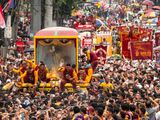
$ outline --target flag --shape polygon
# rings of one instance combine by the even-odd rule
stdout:
[[[131,47],[129,45],[130,41],[129,37],[127,37],[124,35],[122,35],[122,55],[126,58],[130,59],[131,58],[130,51],[129,47]]]
[[[5,21],[2,9],[2,6],[0,4],[0,28],[5,28],[6,24],[5,26]]]
[[[135,42],[136,41],[132,42],[131,41],[130,46],[131,56],[132,60],[137,60],[141,59],[142,60],[151,59],[152,61],[153,51],[153,42],[151,41],[144,41],[146,42],[142,41],[137,41]]]

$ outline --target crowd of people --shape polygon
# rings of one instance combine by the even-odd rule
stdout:
[[[86,90],[82,90],[80,86],[74,86],[74,80],[72,74],[68,73],[69,70],[73,72],[74,64],[72,67],[68,64],[66,65],[64,75],[66,81],[72,83],[74,88],[75,92],[71,92],[63,86],[63,90],[60,86],[54,86],[53,84],[51,91],[40,91],[35,85],[34,89],[30,90],[26,88],[22,89],[14,89],[14,87],[8,91],[1,91],[0,98],[0,116],[2,120],[14,119],[18,119],[22,120],[26,119],[41,119],[50,120],[48,119],[59,120],[79,120],[77,119],[84,120],[156,120],[160,119],[159,113],[160,93],[160,82],[159,84],[160,76],[160,71],[157,66],[157,64],[153,61],[146,60],[142,61],[138,61],[120,60],[108,59],[107,63],[102,66],[100,66],[97,58],[94,52],[90,51],[85,48],[83,51],[87,56],[81,56],[81,65],[80,69],[81,83],[85,82],[84,77],[87,73],[88,68],[92,69],[94,72],[89,83],[89,85]],[[18,79],[21,82],[19,75],[24,73],[17,73],[12,69],[20,68],[21,72],[25,72],[24,67],[29,66],[27,71],[28,75],[33,69],[31,62],[28,61],[32,59],[32,56],[28,54],[26,58],[24,58],[20,61],[21,57],[14,59],[1,59],[1,89],[5,83]],[[34,67],[34,69],[39,69],[40,72],[45,66],[42,62],[38,67]],[[31,75],[33,74],[29,74],[26,80],[32,80]],[[40,78],[44,78],[44,71],[43,74],[38,74]],[[90,55],[90,61],[86,60]],[[43,80],[38,78],[44,82],[48,82]],[[33,81],[28,81],[33,84]]]
[[[79,55],[79,71],[76,70],[76,65],[70,65],[69,63],[62,66],[57,70],[59,82],[58,85],[52,83],[53,77],[48,77],[49,71],[43,60],[38,64],[34,64],[34,57],[32,53],[21,52],[25,49],[16,49],[20,47],[17,47],[11,50],[11,46],[8,54],[5,58],[1,56],[0,59],[0,119],[5,120],[160,120],[160,65],[157,64],[155,60],[136,60],[132,61],[124,58],[122,59],[118,59],[106,58],[106,51],[102,50],[97,53],[87,48],[82,49],[84,55]],[[125,20],[127,14],[125,5],[117,5],[115,8],[111,6],[107,9],[101,8],[100,12],[93,9],[86,14],[78,16],[71,20],[72,27],[76,28],[79,25],[85,25],[89,23],[94,26],[95,24],[95,16],[89,13],[93,12],[100,17],[100,18],[105,24],[109,28],[114,25],[128,25],[128,23],[141,25],[141,22],[135,22],[135,16],[131,20],[129,19]],[[29,28],[30,20],[26,20],[26,22],[19,22],[17,42],[20,42],[25,39],[29,39]],[[119,46],[120,37],[116,29],[112,29],[113,49],[115,48],[116,53],[120,54],[120,50]],[[45,84],[50,83],[50,90],[39,89],[41,83]],[[70,91],[64,84],[69,83],[73,86],[73,91]],[[140,11],[141,7],[137,8],[133,7],[131,11]],[[82,89],[82,85],[87,83],[86,89]],[[141,15],[136,18],[141,21]],[[104,38],[102,42],[107,42]],[[5,85],[9,85],[7,89]],[[82,9],[85,9],[82,5]]]

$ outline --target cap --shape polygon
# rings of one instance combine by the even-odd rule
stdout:
[[[10,83],[11,81],[11,79],[7,79],[6,82],[6,83]]]

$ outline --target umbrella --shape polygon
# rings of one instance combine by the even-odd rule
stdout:
[[[156,10],[160,10],[160,6],[155,6],[151,9]]]
[[[149,0],[145,0],[145,2],[144,0],[142,4],[144,5],[153,6],[155,4],[153,2]]]
[[[140,6],[139,3],[134,3],[130,5],[138,7]]]
[[[156,17],[156,13],[154,12],[150,12],[146,14],[145,13],[145,17],[152,17],[150,18]]]
[[[147,23],[151,23],[149,24],[153,23],[157,23],[158,22],[158,18],[152,18],[154,19],[149,19],[148,18]]]
[[[96,26],[98,27],[102,25],[104,25],[104,24],[100,19],[96,19]]]
[[[149,9],[145,11],[145,14],[148,14],[154,12],[154,10],[153,9]]]

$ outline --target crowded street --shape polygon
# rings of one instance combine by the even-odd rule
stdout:
[[[160,120],[160,1],[158,0],[102,0],[25,0],[21,1],[17,0],[0,0],[0,120]]]

